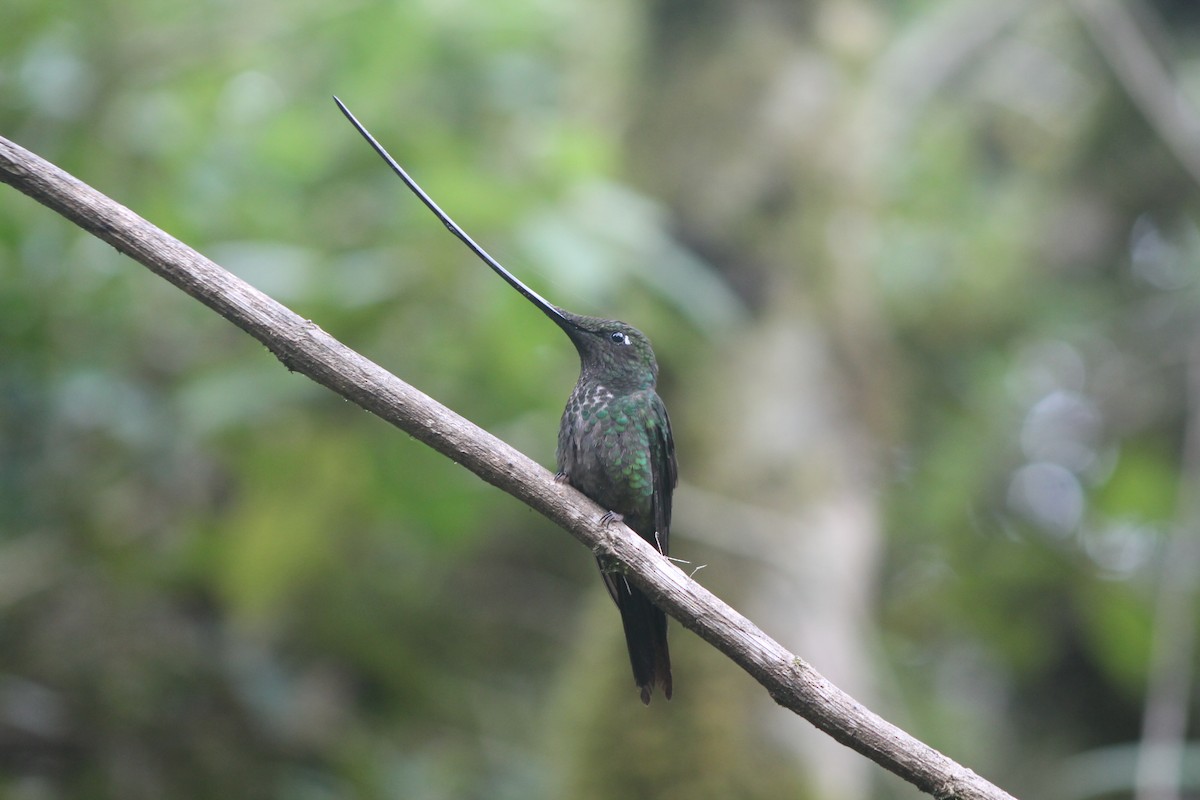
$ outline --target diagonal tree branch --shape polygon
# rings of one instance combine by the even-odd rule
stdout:
[[[549,472],[526,456],[405,383],[296,314],[127,209],[43,159],[0,136],[0,181],[11,185],[147,267],[262,342],[289,370],[301,373],[387,421],[533,508],[572,534],[596,554],[618,560],[627,576],[671,615],[729,657],[766,688],[775,701],[803,717],[819,729],[935,797],[969,800],[1013,800],[1009,794],[868,710],[663,557],[624,525],[602,523],[603,510],[572,488],[555,482]]]

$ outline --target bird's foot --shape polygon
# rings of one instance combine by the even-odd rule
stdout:
[[[601,518],[601,523],[606,526],[608,526],[614,522],[623,522],[624,518],[622,515],[616,512],[609,510],[604,513]]]
[[[558,484],[568,483],[569,477],[566,472],[562,471],[557,471],[553,477],[554,482]]]

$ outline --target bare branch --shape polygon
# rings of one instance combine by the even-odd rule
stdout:
[[[1012,800],[1008,794],[865,708],[671,563],[624,525],[602,523],[603,510],[569,486],[556,483],[550,473],[520,452],[411,387],[296,314],[122,206],[39,157],[0,137],[0,181],[8,183],[149,268],[263,343],[290,370],[301,373],[377,415],[515,497],[567,530],[595,553],[621,562],[625,575],[675,618],[732,659],[767,689],[779,704],[795,712],[823,731],[935,797],[969,800]]]

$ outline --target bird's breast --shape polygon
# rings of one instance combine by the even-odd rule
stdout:
[[[606,508],[624,514],[638,514],[650,503],[653,492],[648,431],[637,395],[617,395],[601,385],[577,387],[564,411],[558,445],[558,467],[575,487]]]

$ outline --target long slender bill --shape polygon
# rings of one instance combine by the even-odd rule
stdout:
[[[334,101],[345,116],[363,137],[401,179],[405,184],[444,225],[452,233],[495,272],[560,326],[571,326],[570,322],[560,310],[526,285],[506,269],[478,244],[434,202],[432,198],[421,188],[358,120],[338,97],[334,96]]]

